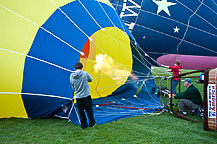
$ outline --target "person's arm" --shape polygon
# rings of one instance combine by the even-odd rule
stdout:
[[[182,92],[177,94],[173,97],[176,99],[184,98],[183,97],[185,94],[186,96],[185,92]]]
[[[188,98],[192,97],[193,94],[194,96],[194,90],[191,88],[187,88],[189,89],[185,89],[187,90],[178,94],[176,94],[175,98],[174,96],[175,99]]]
[[[70,76],[70,82],[73,89],[74,90],[75,90],[73,82],[72,73]]]
[[[169,68],[169,66],[164,65],[160,65],[162,66],[160,67]]]
[[[87,76],[87,80],[88,82],[92,82],[92,77],[88,74],[90,73],[86,72]]]

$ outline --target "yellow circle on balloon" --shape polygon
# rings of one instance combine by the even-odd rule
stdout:
[[[131,73],[133,60],[132,59],[132,53],[130,44],[130,40],[127,34],[121,30],[117,28],[113,27],[108,27],[98,31],[91,36],[92,40],[88,40],[85,45],[82,51],[86,55],[80,57],[80,62],[84,63],[84,71],[86,71],[92,76],[93,80],[90,84],[91,95],[93,99],[94,98],[104,97],[111,94],[113,92],[127,81],[128,77]]]

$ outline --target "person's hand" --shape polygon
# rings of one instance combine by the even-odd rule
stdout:
[[[175,94],[168,94],[169,98],[174,98]]]

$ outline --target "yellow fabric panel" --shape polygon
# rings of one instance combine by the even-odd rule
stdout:
[[[93,39],[90,43],[90,49],[88,58],[93,60],[94,58],[95,60],[96,52],[96,47],[95,40],[96,42],[95,37],[93,34],[91,37]]]
[[[0,103],[1,104],[0,107],[0,118],[4,118],[17,117],[28,118],[28,117],[25,110],[22,100],[21,95],[17,94],[6,94],[2,95],[4,96],[0,95],[1,98],[0,99],[1,102]]]
[[[22,88],[23,74],[25,60],[25,56],[2,50],[5,49],[17,52],[24,54],[28,53],[31,47],[32,43],[39,28],[38,26],[16,15],[17,13],[23,17],[32,21],[40,26],[50,17],[56,9],[56,6],[49,1],[39,0],[2,0],[0,3],[1,7],[0,8],[0,20],[1,18],[0,27],[0,49],[0,64],[1,68],[0,75],[0,92],[14,92],[21,93]],[[0,117],[22,117],[26,118],[27,116],[22,100],[21,95],[12,95],[0,94]],[[53,2],[60,7],[72,1],[73,0],[66,0],[62,1],[58,0],[53,0]],[[14,12],[7,11],[5,8],[9,9]]]
[[[21,58],[24,57],[17,54],[16,54],[0,50],[0,64],[1,68],[0,75],[0,92],[16,92],[20,93],[21,92],[22,84],[22,68],[21,70],[17,68],[24,60]],[[8,94],[10,95],[4,94],[0,94],[0,118],[6,118],[14,116],[15,117],[20,117],[27,118],[27,116],[23,103],[21,96],[22,95],[14,94]]]
[[[88,71],[93,78],[93,82],[90,83],[91,96],[94,98],[103,97],[104,97],[110,94],[123,84],[125,83],[128,77],[125,77],[121,78],[121,82],[122,83],[117,83],[120,82],[120,81],[114,80],[112,76],[113,76],[112,73],[108,75],[108,72],[107,74],[103,72],[97,72],[94,70],[95,58],[98,54],[106,54],[113,59],[114,64],[120,69],[126,71],[130,74],[130,73],[132,69],[132,54],[131,50],[129,37],[121,30],[113,27],[112,27],[105,28],[105,31],[100,30],[91,36],[94,40],[96,44],[92,42],[91,42],[90,53],[86,64],[85,71]],[[93,58],[93,54],[95,55],[94,59],[91,58]]]

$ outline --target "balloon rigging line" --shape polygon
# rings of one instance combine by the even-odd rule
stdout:
[[[116,111],[114,112],[113,110],[112,112],[104,110],[105,111],[99,111],[100,112],[102,113],[98,115],[100,116],[104,114],[105,115],[116,114],[120,114],[118,115],[123,114],[127,114],[131,113],[135,114],[135,112],[141,112],[147,110],[152,110],[156,109],[154,108],[159,109],[159,106],[153,106],[153,108],[147,107],[142,107],[144,108],[138,107],[133,106],[135,107],[128,107],[128,105],[121,105],[123,106],[114,105],[109,106],[111,105],[103,105],[104,107],[102,108],[109,110],[107,109],[114,110]],[[98,110],[97,108],[96,110],[97,112]],[[127,107],[123,107],[125,106]],[[124,111],[123,109],[124,108]]]
[[[23,54],[16,52],[4,49],[1,50],[5,50],[8,51],[22,55],[24,55],[31,58],[38,60],[42,62],[45,62],[46,63],[54,66],[62,69],[67,71],[72,72],[71,70],[66,69],[62,67],[51,63],[37,58]],[[29,20],[22,16],[4,7],[2,7],[9,11],[15,14],[20,17],[24,18],[25,20],[29,21],[38,26],[39,26],[39,25],[35,23],[30,20]],[[0,5],[1,7],[3,6],[1,5]],[[47,30],[46,32],[48,32]]]
[[[62,14],[64,14],[68,20],[76,26],[90,41],[94,40],[86,34],[72,19],[71,21],[71,18],[59,7],[51,0],[49,0],[52,4],[56,6],[56,8],[60,10]]]
[[[104,116],[101,114],[93,114],[98,117],[103,118],[106,116],[108,117],[109,116],[115,115],[119,116],[120,114],[120,113],[125,115],[129,115],[129,113],[134,116],[136,116],[139,114],[135,114],[135,112],[139,113],[137,112],[147,115],[159,115],[163,113],[158,113],[146,112],[143,110],[141,111],[140,109],[137,109],[133,111],[136,111],[134,112],[132,111],[134,110],[128,110],[130,111],[124,112],[110,112],[110,113],[106,111],[106,114]],[[121,110],[119,109],[115,108],[117,109],[115,110]]]
[[[116,16],[118,19],[125,33],[126,33],[126,32],[125,28],[127,27],[123,26],[123,24],[116,10],[115,12]],[[120,0],[118,0],[118,1],[119,1]]]
[[[85,10],[88,10],[85,8]],[[88,12],[88,14],[91,14]],[[101,7],[101,8],[103,8]],[[105,10],[103,9],[103,10]],[[80,2],[80,1],[79,1]],[[100,6],[101,6],[101,5]],[[107,15],[108,16],[108,15]],[[113,25],[114,25],[114,24]],[[97,92],[98,93],[98,92]]]
[[[79,122],[79,124],[81,124],[80,117],[79,118],[78,113],[74,105],[75,105],[74,101],[72,101],[72,106],[68,115],[68,119],[71,119],[69,118],[74,107],[75,111],[75,112]]]
[[[210,34],[216,36],[216,35],[209,33]],[[153,60],[158,64],[154,59]],[[141,9],[140,8],[140,10],[141,10]],[[155,15],[156,15],[156,14],[155,13]],[[138,16],[137,17],[138,19]],[[174,21],[175,21],[175,20],[174,19]],[[177,20],[177,22],[178,22],[178,21]],[[207,31],[207,33],[208,33],[208,32]],[[207,50],[207,49],[206,48],[206,50]],[[212,52],[213,52],[213,51],[212,50]],[[150,58],[151,58],[151,57],[150,56]]]
[[[123,85],[123,84],[115,84],[117,85],[112,85],[104,87],[96,88],[97,89],[92,89],[89,91],[95,91],[99,94],[100,97],[100,94],[96,91],[98,90],[109,88]],[[128,81],[124,83],[125,84],[131,84],[135,82],[136,81],[131,80],[133,81]]]
[[[98,0],[98,2],[100,6],[103,10],[104,12],[112,23],[114,27],[116,27],[108,15],[105,11],[104,9],[99,2]],[[135,48],[139,54],[141,58],[142,59],[144,64],[147,65],[142,58],[144,58],[148,63],[152,65],[150,62],[149,62],[143,57],[142,56],[136,48]],[[142,0],[142,4],[143,2],[143,0]],[[125,36],[127,37],[126,34]],[[143,51],[142,48],[141,50]],[[145,55],[147,55],[146,53]],[[140,8],[140,10],[141,10],[141,9]],[[140,11],[139,12],[140,14]],[[119,18],[119,17],[118,16],[118,18]],[[137,22],[137,19],[136,20]],[[135,21],[135,23],[136,23],[136,22]],[[135,45],[136,45],[136,44],[135,43]],[[145,52],[144,51],[144,53],[145,53]],[[157,64],[158,64],[158,63],[157,62]]]
[[[129,103],[134,104],[130,106],[133,106],[138,104],[127,99],[124,101],[127,101]],[[154,103],[153,103],[149,102],[154,105],[159,105]],[[160,104],[159,101],[158,103]],[[147,100],[146,102],[148,102]],[[127,104],[126,103],[126,105],[127,105]]]
[[[204,18],[193,11],[185,5],[177,0],[175,0],[187,9],[193,13],[193,16],[195,14],[196,15],[207,23],[215,29],[217,29],[216,27]],[[201,3],[203,3],[203,0],[202,1]],[[201,5],[200,3],[200,5],[199,8]]]
[[[68,117],[66,117],[60,116],[56,114],[56,115],[53,116],[59,118],[64,119],[68,119]]]
[[[204,3],[202,4],[209,9],[214,13],[217,14],[217,12],[214,11],[214,10]],[[197,1],[202,2],[200,0]]]
[[[117,75],[113,76],[99,76],[101,77],[129,77],[127,76],[122,76]],[[135,76],[138,77],[147,77],[148,75],[147,73],[146,75],[140,76]],[[93,77],[99,77],[97,76],[90,76]],[[124,79],[125,78],[123,78],[123,79]]]
[[[138,51],[141,50],[145,55],[146,56],[150,57],[144,52],[144,51],[135,44],[134,43],[132,44],[136,47],[134,49],[138,52],[142,60],[144,59],[144,60],[152,66],[153,66],[146,58],[142,56],[142,54]],[[158,64],[159,65],[153,58],[152,60]],[[155,73],[155,72],[154,71],[154,73]]]
[[[117,12],[117,9],[119,5],[118,6],[119,1],[119,0],[117,2],[117,4],[113,3],[112,4],[116,5],[115,11],[116,10],[115,12],[121,24],[123,29],[124,29],[124,33],[125,32],[125,28],[124,28],[122,23],[120,17]]]
[[[99,24],[93,17],[89,12],[87,9],[80,0],[77,0],[82,6],[92,19],[98,26],[102,31],[104,31],[104,27],[103,29]]]
[[[127,109],[127,108],[123,110],[122,108],[118,107],[107,107],[104,109],[108,109],[106,112],[106,110],[102,112],[97,109],[95,111],[99,112],[95,114],[94,115],[101,118],[110,116],[115,115],[120,116],[120,114],[129,116],[129,114],[133,116],[139,115],[138,114],[138,113],[142,113],[143,114],[148,112],[143,112],[146,110],[142,110],[138,108],[139,109]],[[108,111],[109,109],[111,110],[115,110],[115,113],[114,111],[110,112]],[[136,115],[135,112],[137,112],[137,113]],[[147,109],[148,111],[148,108]]]
[[[149,110],[159,109],[159,105],[149,105],[148,107],[144,106],[138,106],[125,104],[121,103],[121,105],[119,104],[112,104],[114,105],[105,104],[107,105],[101,104],[103,107],[103,108],[108,110],[109,109],[115,110],[115,113],[113,110],[112,112],[104,110],[105,111],[101,111],[101,109],[94,109],[94,111],[98,111],[99,112],[93,115],[97,116],[95,115],[102,117],[112,115],[116,115],[125,114],[129,115],[129,113],[135,114],[135,112],[140,112],[144,113],[144,111]],[[149,107],[152,106],[152,108]],[[124,108],[124,112],[123,110]]]
[[[188,23],[187,21],[188,24],[186,30],[185,28],[185,33],[184,31],[183,37],[177,46],[177,55],[179,52],[179,47],[185,38],[186,34],[188,30],[191,18],[193,17],[202,5],[204,0],[202,0],[202,1],[195,11],[196,12],[192,12],[194,13],[188,18]]]
[[[146,86],[146,84],[143,85],[145,86],[145,87],[149,96],[155,101],[158,103],[160,102],[158,101],[154,98],[152,96],[149,92],[149,91]],[[145,81],[143,82],[145,83]]]
[[[94,22],[96,22],[96,21],[87,9],[85,8],[87,7],[84,7],[86,11],[92,19],[94,19]],[[109,34],[110,33],[104,32],[108,35],[114,40],[118,43],[118,42],[114,37]],[[131,53],[137,60],[149,69],[151,69],[145,65],[147,64],[144,64],[136,57]],[[81,6],[85,6],[82,4],[83,3],[78,0],[79,2],[83,5]],[[123,45],[120,44],[122,47],[126,49]],[[97,23],[96,23],[97,25],[99,24]],[[100,27],[101,27],[101,26],[100,25]]]
[[[166,71],[161,67],[152,67],[152,69],[157,69],[161,72],[157,72],[158,75],[154,78],[158,78],[159,76],[159,75],[163,74],[163,75],[167,74],[172,75],[170,73]]]
[[[158,15],[154,13],[148,11],[142,10],[143,12],[151,14],[165,19],[175,22],[184,26],[186,26],[188,25],[184,23],[173,19],[171,18],[160,15]],[[213,36],[217,37],[217,35],[207,31],[203,30],[199,28],[197,28],[193,26],[189,25],[190,28],[195,29],[202,32],[206,33]]]
[[[53,36],[54,37],[62,42],[70,47],[74,50],[81,54],[82,56],[83,54],[84,53],[80,51],[69,44],[60,38],[49,31],[43,27],[29,19],[28,19],[21,15],[7,8],[0,4],[0,8],[1,7],[10,12],[11,12],[21,18],[29,22],[30,22],[35,25],[42,29],[46,32]]]
[[[56,38],[62,42],[63,42],[75,50],[81,54],[83,53],[80,51],[79,51],[64,41],[49,31],[42,27],[30,20],[25,18],[22,16],[6,8],[1,5],[0,6],[9,11],[12,12],[18,16],[25,19],[26,20],[33,23],[35,25],[40,26],[38,27],[44,30]],[[20,94],[33,95],[42,96],[46,96],[60,98],[72,100],[73,99],[67,98],[56,96],[47,95],[39,94],[23,93],[18,93]],[[31,58],[47,63],[48,63],[54,66],[58,66],[51,63],[47,62],[43,60],[41,60],[37,58],[23,54],[16,52],[8,50],[5,51],[8,51],[19,54],[24,55]],[[9,93],[12,94],[19,94],[17,93]],[[67,69],[62,68],[65,70],[67,70]],[[68,70],[68,71],[73,72],[69,70]],[[7,94],[9,94],[8,92]]]
[[[102,26],[99,26],[99,25],[90,13],[80,0],[78,0],[79,2],[84,8],[89,15],[100,28]],[[150,69],[147,65],[143,64],[143,63],[128,50],[121,44],[120,45],[120,46],[127,50],[129,52],[130,52],[130,55],[131,53],[133,57],[137,59],[140,63],[149,69]],[[103,30],[106,34],[110,36],[112,39],[118,43],[118,41],[112,36],[107,32]]]
[[[102,89],[109,88],[117,86],[121,86],[122,84],[115,84],[117,85],[112,85],[108,86],[95,89],[91,89],[90,91],[93,91]],[[156,77],[144,79],[138,80],[138,82],[142,82],[146,80],[146,81],[149,80],[154,80],[156,78],[160,78],[160,76],[156,76]],[[135,83],[135,81],[133,80],[128,80],[123,84],[130,84]]]
[[[117,11],[119,0],[117,0],[117,4],[115,4],[116,6],[115,10]]]
[[[215,5],[217,5],[217,2],[216,4],[215,0],[212,0]]]
[[[145,60],[151,65],[153,65],[149,62],[143,57],[138,49],[138,46],[133,42],[131,43],[135,46],[133,46],[135,50],[136,50],[140,57],[144,64],[145,63],[147,65],[145,61],[143,60]]]
[[[138,14],[139,15],[142,9],[142,7],[138,8],[140,9],[136,9],[139,11]],[[134,24],[136,24],[138,19],[138,16],[137,16],[135,21]],[[142,0],[141,5],[143,4],[144,0]]]
[[[68,71],[72,72],[72,71],[59,66],[46,61],[42,60],[39,59],[34,57],[23,54],[16,52],[4,49],[1,50],[5,50],[8,51],[22,55],[24,55],[31,58],[38,60],[42,62],[44,62],[57,67]],[[53,34],[42,27],[39,26],[39,25],[28,19],[27,19],[24,17],[12,11],[1,5],[0,6],[9,11],[26,20],[33,23],[33,24],[38,26],[53,36],[57,38],[59,38],[57,36],[53,35]],[[60,39],[63,43],[64,41],[63,42],[60,38],[59,41]],[[81,53],[80,50],[79,53]]]
[[[150,30],[156,32],[167,36],[170,37],[174,38],[178,40],[182,40],[181,39],[176,37],[162,32],[148,27],[142,26],[137,24],[137,26]],[[203,46],[201,46],[197,44],[184,40],[183,41],[185,42],[195,46],[199,47],[208,51],[210,51],[214,53],[217,53],[217,51],[212,50],[207,48]]]
[[[173,19],[171,18],[166,17],[161,15],[158,15],[154,13],[148,11],[142,10],[142,11],[150,14],[155,15],[159,17],[161,17],[168,20],[178,23],[184,26],[187,26],[187,24],[181,22]],[[212,33],[205,30],[203,30],[199,28],[197,28],[193,26],[189,25],[190,28],[203,32],[213,36],[217,37],[217,35]]]
[[[38,58],[31,56],[21,53],[6,49],[0,48],[0,50],[1,50],[13,53],[20,55],[22,55],[35,60],[45,63],[58,68],[69,72],[75,72],[73,71],[68,69],[60,66],[52,63]]]
[[[205,31],[206,33],[216,36],[216,35],[210,33]],[[154,59],[149,56],[150,58],[158,64]],[[213,52],[212,49],[211,51]],[[150,11],[149,13],[151,13]],[[156,15],[155,13],[154,15]],[[159,14],[158,16],[160,16]],[[167,19],[169,19],[168,17]],[[172,20],[171,18],[170,20]],[[173,21],[175,21],[174,19]],[[178,22],[177,20],[176,22]],[[179,23],[181,23],[180,21]],[[202,29],[201,31],[203,31]],[[141,9],[140,8],[140,10],[141,10]],[[152,12],[152,14],[153,14],[153,13]],[[137,17],[138,19],[138,16]],[[162,15],[162,17],[163,17],[163,16]],[[166,17],[165,16],[165,18],[166,18]],[[183,23],[182,22],[182,24],[183,24]],[[193,26],[193,28],[194,28],[194,27]],[[199,30],[200,30],[200,29],[199,28]],[[206,48],[206,50],[207,50],[207,49]]]
[[[96,44],[95,41],[92,41],[99,50],[100,50],[105,54],[107,53],[101,49],[101,47]],[[115,62],[116,62],[121,66],[129,70],[131,69],[127,67],[120,63],[114,59],[112,58]],[[140,72],[133,70],[132,71],[139,74],[146,75],[145,73]],[[88,57],[88,59],[89,59],[89,58]]]
[[[128,50],[126,49],[121,43],[120,46],[124,48],[125,49],[127,50],[125,51],[127,51],[132,54],[132,56],[136,59],[144,66],[148,69],[150,70],[150,68],[140,60],[138,59],[140,58],[138,58]],[[108,34],[106,35],[108,35],[114,40],[117,42],[118,41],[109,34],[110,33],[104,32]]]
[[[146,102],[150,104],[146,105],[143,105],[145,104],[139,105],[137,105],[137,103],[127,100],[115,100],[117,101],[108,102],[108,104],[95,104],[99,106],[104,106],[108,109],[114,109],[118,108],[119,109],[121,105],[121,108],[127,108],[125,109],[129,108],[130,105],[132,107],[130,108],[135,108],[135,106],[139,109],[143,108],[143,110],[147,108],[148,110],[150,107],[150,106],[154,107],[159,108],[159,104],[148,101],[143,100],[145,101],[142,102]],[[104,113],[103,114],[106,112],[107,112],[108,111],[102,112]],[[109,112],[107,113],[112,113],[114,112]],[[129,102],[124,102],[124,101],[128,101]],[[136,110],[134,109],[130,111]],[[136,105],[131,105],[134,104]]]
[[[153,66],[150,62],[143,57],[139,51],[137,46],[135,44],[135,48],[139,54],[141,58],[142,59],[146,60],[151,66]],[[148,57],[158,65],[160,66],[156,60],[155,60],[147,54],[146,55],[146,51],[145,53],[142,49],[140,49],[145,55],[146,56]],[[157,75],[153,70],[152,72]]]
[[[6,49],[0,48],[0,50],[1,50],[13,53],[25,56],[39,61],[45,63],[56,67],[66,71],[73,72],[75,71],[72,71],[57,65],[46,61],[44,60],[42,60],[38,58],[27,55],[13,51]],[[105,76],[108,77],[115,77],[113,76]],[[118,77],[125,77],[123,76],[115,76]],[[139,76],[142,77],[146,77],[144,76]],[[139,77],[138,75],[137,77]]]
[[[69,21],[73,23],[77,28],[79,28],[80,31],[91,41],[104,53],[106,53],[95,43],[96,42],[91,40],[94,40],[90,37],[82,30],[81,29],[74,21],[70,19],[70,18],[61,8],[57,7],[57,5],[51,0],[49,0],[50,2],[56,6],[61,12],[62,13],[66,16],[67,19],[69,19]],[[85,55],[85,57],[91,61],[93,64],[94,62],[92,60]],[[128,69],[129,69],[129,68],[121,64],[117,61],[115,59],[116,62]],[[92,15],[91,18],[93,18]],[[85,10],[87,10],[86,8]],[[94,21],[96,21],[95,19]],[[135,70],[134,72],[136,72]],[[89,12],[88,13],[89,15]]]
[[[146,102],[147,103],[152,104],[152,106],[158,106],[159,102],[158,103],[154,103],[143,99],[141,99],[137,97],[136,99],[144,103]]]
[[[151,104],[153,106],[158,106],[159,101],[158,103],[154,103],[143,99],[141,99],[137,97],[136,99],[142,102],[144,107],[145,102]],[[150,105],[149,104],[149,106],[150,106]]]
[[[151,109],[149,104],[149,106],[142,105],[144,106],[138,107],[138,105],[134,106],[136,105],[130,105],[121,103],[121,104],[116,103],[118,104],[113,103],[115,104],[99,104],[99,106],[101,106],[107,109],[111,109],[116,110],[116,112],[104,111],[100,113],[103,113],[99,115],[101,115],[105,113],[109,114],[110,113],[127,113],[127,110],[129,113],[129,111],[131,112],[136,111],[140,110],[138,111],[144,110],[148,110],[152,109],[152,110],[156,108],[159,108],[159,105],[151,105],[152,107]],[[123,108],[125,108],[124,112],[123,110],[122,107]],[[118,112],[118,110],[120,111],[121,109],[121,112]],[[130,106],[132,107],[129,107]]]
[[[29,93],[25,93],[11,92],[0,92],[0,94],[13,94],[11,95],[15,94],[24,95],[35,96],[39,96],[42,97],[40,96],[45,97],[55,98],[68,100],[72,101],[72,98],[69,98],[61,96],[51,95],[43,94]]]
[[[1,7],[10,12],[11,12],[19,17],[23,18],[25,20],[30,22],[35,25],[44,30],[48,33],[50,34],[62,42],[66,44],[70,47],[74,49],[74,50],[78,52],[82,55],[84,55],[83,52],[80,51],[75,48],[58,37],[56,36],[52,33],[44,28],[40,26],[36,23],[30,20],[15,12],[5,7],[0,4]],[[74,72],[72,71],[67,69],[52,63],[48,62],[44,60],[42,60],[38,58],[31,56],[20,53],[13,51],[0,48],[2,50],[3,50],[11,52],[18,54],[23,55],[36,60],[46,63],[59,68],[70,72]]]
[[[146,86],[145,81],[152,79],[154,78],[150,78],[150,79],[143,80],[139,80],[139,81],[143,81],[143,86],[144,84],[148,94],[152,99],[158,103],[161,103],[155,100],[157,99],[154,99],[150,93],[149,92]],[[123,84],[120,84],[116,85],[105,87],[94,89],[89,90],[92,91],[96,91],[98,93],[99,97],[102,97],[96,90],[108,88],[113,87],[120,85],[121,85]],[[126,82],[128,83],[124,83],[127,84],[132,83],[134,82]]]
[[[61,69],[66,71],[73,72],[75,72],[70,70],[57,65],[46,61],[35,57],[20,53],[10,50],[1,48],[0,49],[1,50],[13,53],[25,56],[36,60],[50,65]],[[109,77],[125,77],[123,76],[106,76]],[[144,76],[139,76],[142,77],[146,77]]]
[[[99,5],[103,11],[106,15],[109,20],[113,26],[117,29],[116,25],[115,25],[108,15],[107,13],[102,6],[99,1],[97,1]]]
[[[181,24],[185,26],[186,26],[188,25],[184,23],[173,19],[171,18],[160,15],[158,15],[152,12],[144,10],[140,10],[144,12],[144,13],[148,13],[159,17],[172,21],[173,21],[177,23]],[[202,32],[206,33],[213,36],[217,37],[217,35],[212,33],[205,30],[200,29],[193,26],[191,26],[189,25],[190,28],[195,29]],[[190,10],[191,12],[193,11],[189,8],[186,8],[185,6],[185,8]],[[137,8],[132,8],[137,10],[139,9]],[[140,24],[136,24],[134,25],[138,25]],[[129,21],[124,20],[127,22]]]
[[[118,28],[111,19],[107,13],[98,0],[97,1],[100,7],[106,15],[113,26],[117,29],[118,29]],[[122,28],[126,34],[125,28],[123,26],[122,22],[120,21],[120,17],[118,16],[116,11],[114,11],[122,27]],[[124,36],[128,38],[128,36],[126,35],[122,35]]]
[[[99,97],[101,97],[100,93],[99,93],[97,88],[98,88],[101,76],[100,78],[101,71],[100,73],[99,71],[99,75],[98,80],[96,85],[96,89],[95,90]]]

